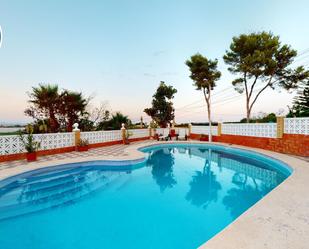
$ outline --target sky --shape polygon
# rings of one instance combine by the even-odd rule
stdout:
[[[231,82],[235,76],[229,73],[221,57],[229,47],[232,37],[244,33],[263,31],[272,31],[275,35],[279,35],[282,42],[290,45],[300,53],[309,48],[308,22],[309,1],[265,0],[254,1],[240,0],[235,1],[225,0],[212,1],[204,0],[183,1],[179,0],[152,0],[142,1],[132,0],[72,1],[48,0],[44,1],[0,0],[0,23],[3,33],[3,39],[0,51],[0,123],[13,123],[31,121],[22,113],[28,104],[28,92],[40,83],[58,84],[60,88],[82,91],[85,96],[94,96],[90,105],[95,106],[107,101],[111,111],[121,111],[135,121],[139,120],[142,115],[145,120],[149,120],[143,110],[151,105],[152,97],[161,80],[179,90],[174,99],[176,122],[188,122],[207,121],[207,112],[202,93],[193,87],[185,61],[192,55],[198,52],[209,58],[219,60],[218,68],[223,74],[214,91],[213,101],[213,120],[218,121],[235,121],[245,116],[245,102],[243,96],[234,91]],[[278,112],[283,109],[287,112],[287,105],[291,105],[293,93],[288,93],[283,90],[268,90],[258,100],[253,110],[254,114],[261,112]],[[305,54],[294,65],[309,63],[309,57]]]

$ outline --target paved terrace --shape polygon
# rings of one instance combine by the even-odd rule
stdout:
[[[135,142],[128,145],[121,145],[123,144],[102,147],[98,148],[90,149],[85,152],[70,152],[52,155],[44,156],[40,156],[36,162],[28,162],[25,160],[20,160],[5,162],[0,162],[0,180],[12,175],[39,168],[56,165],[68,163],[80,162],[84,161],[107,160],[119,161],[126,160],[130,160],[140,158],[144,155],[136,150],[136,146],[137,147],[153,144],[155,142],[151,140],[146,141]]]
[[[308,193],[309,185],[309,165],[308,158],[299,158],[260,149],[256,149],[233,145],[226,145],[232,147],[245,149],[261,153],[280,160],[291,166],[294,170],[293,174],[280,185],[244,213],[222,231],[200,247],[207,249],[308,249],[309,241],[309,197]],[[72,152],[55,155],[40,157],[38,161],[29,163],[24,160],[4,163],[0,163],[0,180],[10,176],[18,174],[27,171],[59,164],[98,160],[110,160],[117,161],[142,159],[145,155],[136,149],[144,146],[158,143],[157,141],[146,141],[133,143],[130,145],[117,145],[106,147],[92,149],[87,152]],[[196,141],[189,141],[192,143],[200,143]],[[168,142],[159,142],[162,143],[170,143]]]

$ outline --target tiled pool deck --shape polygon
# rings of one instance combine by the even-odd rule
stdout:
[[[309,239],[309,162],[302,159],[274,152],[233,145],[226,145],[232,147],[241,148],[262,153],[280,160],[286,163],[292,167],[294,171],[291,176],[275,189],[249,209],[231,224],[201,247],[207,249],[309,249]],[[92,149],[87,152],[74,152],[42,157],[36,162],[28,163],[25,160],[2,163],[0,163],[0,180],[23,172],[49,166],[77,162],[103,160],[111,160],[115,161],[142,159],[144,154],[136,149],[141,147],[153,144],[157,144],[159,142],[147,140],[149,141],[136,142],[129,145],[117,145]],[[192,144],[197,142],[190,141]]]

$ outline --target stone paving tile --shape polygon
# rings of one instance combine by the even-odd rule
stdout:
[[[115,145],[90,149],[88,151],[84,152],[71,152],[52,155],[44,156],[42,156],[38,158],[38,162],[52,161],[65,159],[70,158],[85,158],[93,156],[97,156],[101,155],[108,156],[113,156],[116,158],[120,156],[122,157],[124,156],[128,156],[128,153],[125,152],[125,149],[131,145],[126,145],[118,144],[120,145]],[[25,160],[19,160],[15,161],[5,162],[0,163],[0,171],[9,168],[11,168],[23,165],[27,165],[29,163]],[[138,141],[140,142],[136,142],[132,143],[135,145],[138,144],[147,144],[151,142],[152,141]]]

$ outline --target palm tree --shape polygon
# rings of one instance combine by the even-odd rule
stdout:
[[[85,99],[82,94],[82,93],[70,91],[68,90],[64,90],[60,96],[60,112],[62,115],[65,122],[66,129],[68,132],[72,131],[72,127],[75,122],[78,122],[79,118],[86,114],[86,108],[88,104],[89,100]]]
[[[125,125],[130,125],[131,121],[128,117],[129,116],[124,115],[120,112],[116,112],[115,114],[112,114],[112,116],[108,123],[110,124],[108,125],[110,129],[120,129],[122,125],[122,123],[127,124]]]
[[[33,104],[33,109],[32,111],[29,107],[25,112],[26,114],[32,116],[33,110],[38,111],[40,111],[43,116],[49,120],[50,130],[51,132],[55,132],[58,131],[59,127],[59,123],[56,117],[57,112],[59,107],[59,98],[58,87],[57,85],[45,84],[39,84],[39,86],[37,87],[32,87],[32,91],[29,95],[30,99],[29,102]]]

